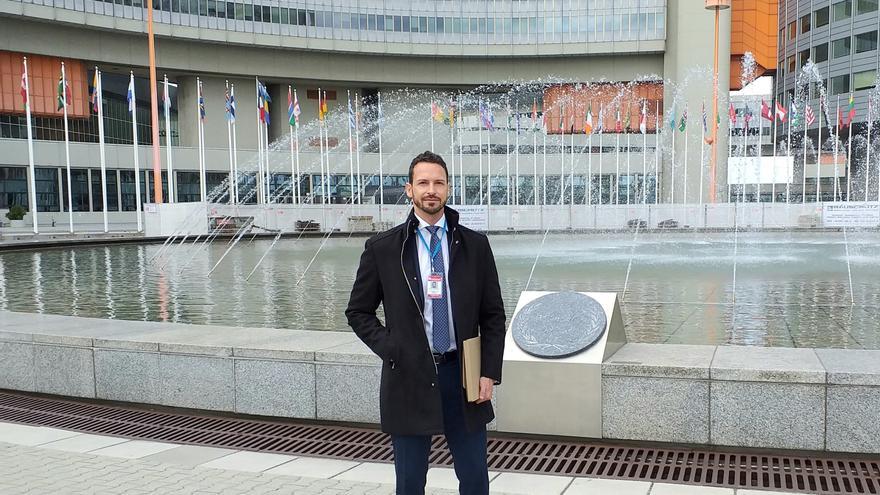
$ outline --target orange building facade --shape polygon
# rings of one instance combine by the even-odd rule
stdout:
[[[61,58],[31,55],[28,58],[28,76],[32,115],[54,117],[62,115],[62,110],[58,110],[57,99],[58,84],[61,74]],[[25,110],[21,95],[21,79],[23,68],[22,60],[25,54],[0,50],[0,113],[17,114],[24,114]],[[64,59],[66,76],[71,92],[71,101],[68,107],[68,116],[74,118],[89,118],[89,95],[86,65],[80,60]]]
[[[775,72],[777,56],[777,44],[778,0],[733,0],[731,8],[731,51],[730,90],[741,90],[741,62],[745,52],[751,52],[755,58],[756,66],[755,77]]]

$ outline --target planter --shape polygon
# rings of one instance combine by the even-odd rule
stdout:
[[[24,228],[25,226],[25,222],[22,218],[22,220],[11,220],[10,219],[9,224],[11,228]]]

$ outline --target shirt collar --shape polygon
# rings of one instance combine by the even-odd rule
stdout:
[[[419,229],[426,229],[432,225],[423,219],[417,214],[414,216],[418,219],[419,225]],[[446,217],[445,212],[435,225],[439,226],[445,230],[446,230]]]

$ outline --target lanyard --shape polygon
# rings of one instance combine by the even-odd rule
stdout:
[[[438,242],[433,251],[430,249],[429,245],[422,234],[421,228],[417,229],[417,233],[419,237],[429,254],[432,261],[442,248],[442,242],[444,233],[445,235],[446,228],[445,223],[441,228],[441,233],[439,237]]]

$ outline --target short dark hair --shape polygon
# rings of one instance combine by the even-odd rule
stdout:
[[[424,151],[415,157],[411,162],[408,173],[409,181],[412,184],[413,178],[414,168],[416,164],[424,162],[436,164],[441,166],[448,177],[448,171],[446,163],[441,156],[430,151]]]

